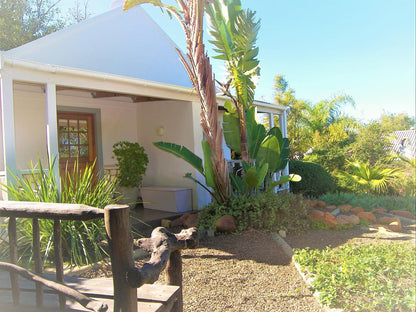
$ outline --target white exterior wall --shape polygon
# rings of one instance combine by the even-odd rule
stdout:
[[[174,101],[155,101],[157,102],[139,103],[138,118],[138,142],[144,147],[149,158],[149,163],[146,174],[143,181],[143,186],[181,187],[192,188],[193,206],[195,210],[198,205],[197,187],[194,182],[189,179],[184,178],[184,175],[189,172],[195,177],[195,169],[183,160],[169,153],[156,148],[152,143],[154,142],[163,141],[185,146],[190,150],[195,152],[195,144],[199,144],[194,139],[194,118],[192,102]],[[163,136],[158,130],[158,128],[163,128]],[[199,120],[196,126],[199,127]]]

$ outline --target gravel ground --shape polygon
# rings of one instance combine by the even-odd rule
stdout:
[[[251,311],[260,312],[264,311],[271,312],[283,311],[287,312],[306,311],[324,311],[308,289],[296,269],[279,244],[269,234],[254,231],[236,235],[225,235],[202,238],[198,250],[183,250],[183,283],[184,311],[189,312],[207,311],[212,312]],[[292,248],[302,248],[306,247],[323,249],[328,245],[335,247],[348,243],[391,243],[405,241],[415,245],[415,224],[407,224],[404,228],[404,233],[397,233],[357,226],[351,229],[339,230],[314,230],[298,235],[290,235],[284,239]],[[103,276],[112,272],[107,269],[96,274]],[[164,273],[157,283],[164,283]],[[146,259],[136,264],[140,267]]]

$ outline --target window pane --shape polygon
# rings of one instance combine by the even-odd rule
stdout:
[[[68,139],[68,133],[62,132],[60,132],[59,135],[59,144],[62,145],[67,145],[69,144]]]
[[[87,133],[79,133],[79,138],[80,142],[79,143],[84,145],[88,144],[88,137]]]
[[[68,129],[68,120],[66,119],[59,119],[58,122],[58,128],[60,132],[63,131],[67,131]]]
[[[78,153],[79,151],[78,146],[70,146],[70,157],[78,157],[79,153]]]
[[[88,157],[88,145],[82,145],[79,147],[80,157]]]
[[[78,120],[69,120],[69,131],[78,131]]]
[[[76,133],[69,133],[69,140],[71,145],[77,145],[78,143],[78,133],[74,132]]]
[[[79,131],[82,132],[86,132],[88,131],[88,127],[87,120],[79,120]]]
[[[69,156],[69,147],[67,146],[60,146],[59,150],[60,156],[60,157],[64,158],[68,158]]]

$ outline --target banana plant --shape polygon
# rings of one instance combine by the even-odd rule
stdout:
[[[207,190],[215,201],[219,202],[219,192],[216,182],[211,160],[212,158],[212,153],[209,145],[206,141],[202,141],[201,144],[203,151],[204,161],[198,156],[185,147],[177,144],[166,142],[153,142],[153,145],[164,151],[168,152],[184,160],[193,167],[203,176],[205,180],[205,184],[192,177],[192,173],[186,173],[184,177],[188,178],[192,180]]]
[[[255,116],[255,108],[251,107],[246,111],[246,116],[248,139],[248,150],[251,161],[251,163],[243,162],[243,166],[245,174],[250,170],[250,176],[255,172],[263,172],[265,163],[267,166],[267,170],[262,181],[266,189],[276,187],[277,185],[291,181],[299,181],[301,176],[293,175],[282,176],[279,181],[271,182],[271,178],[274,173],[283,170],[287,165],[289,154],[289,140],[283,137],[279,128],[274,127],[267,132],[265,128],[262,124],[257,123]],[[226,102],[224,106],[227,111],[224,115],[223,122],[224,135],[227,146],[238,153],[240,153],[239,145],[238,118],[235,113],[236,109],[230,103]],[[245,184],[237,178],[231,177],[233,187],[239,191],[244,189],[241,186]],[[252,188],[256,186],[253,184],[248,185]],[[262,175],[258,174],[255,176],[259,177]]]

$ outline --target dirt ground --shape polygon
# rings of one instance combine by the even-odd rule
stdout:
[[[324,311],[308,289],[295,267],[280,245],[267,233],[254,231],[236,235],[224,235],[202,238],[198,250],[183,250],[183,283],[184,311],[191,312],[208,311],[213,312],[250,311],[257,312],[266,311],[270,312],[279,311],[291,312],[302,311]],[[336,247],[348,243],[392,243],[405,241],[415,245],[415,224],[406,224],[403,233],[388,232],[374,228],[357,226],[351,229],[337,230],[312,230],[299,235],[288,235],[284,240],[293,248],[302,248],[306,247],[322,249],[329,245]],[[157,283],[164,283],[163,273]],[[138,266],[146,260],[142,260]]]

